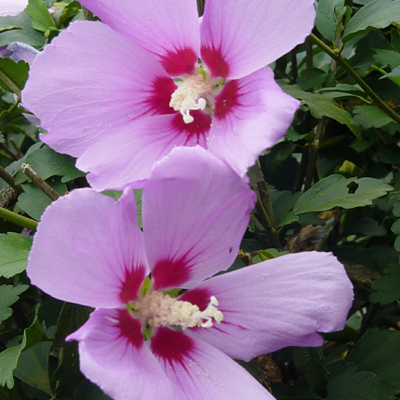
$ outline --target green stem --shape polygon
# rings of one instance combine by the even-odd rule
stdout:
[[[0,79],[10,88],[12,92],[16,94],[19,100],[21,99],[21,90],[6,74],[2,71],[0,71]]]
[[[250,215],[250,219],[251,221],[254,225],[257,231],[261,232],[265,232],[265,229],[261,222],[259,221],[255,215],[251,214]]]
[[[267,241],[269,245],[275,248],[281,248],[281,246],[278,233],[275,227],[276,226],[274,216],[269,214],[267,210],[268,210],[268,205],[265,204],[265,196],[261,192],[259,196],[257,193],[257,198],[258,200],[256,204],[256,209],[259,216],[260,221],[265,230],[268,239]],[[259,186],[260,181],[257,185]]]
[[[297,82],[298,74],[297,55],[297,47],[295,47],[291,52],[292,73],[292,82],[295,84]]]
[[[10,186],[19,194],[23,193],[23,190],[21,186],[19,185],[15,185],[15,183],[14,179],[4,168],[0,166],[0,178],[4,180]]]
[[[304,191],[310,189],[316,168],[317,159],[318,159],[319,146],[325,123],[325,117],[318,121],[316,130],[311,146],[309,146],[309,150],[308,165],[306,172],[305,179]]]
[[[269,226],[274,229],[276,228],[276,223],[271,201],[269,195],[266,183],[263,179],[262,181],[258,182],[257,186],[260,196],[259,200],[260,200],[269,222]]]
[[[281,248],[280,240],[279,235],[276,229],[276,223],[271,201],[269,195],[267,186],[263,176],[262,170],[258,161],[257,165],[261,179],[256,183],[258,192],[253,188],[257,195],[258,200],[256,204],[256,209],[258,213],[260,221],[266,231],[266,234],[268,238],[268,245],[277,248]]]
[[[256,209],[258,213],[259,217],[259,218],[262,224],[265,229],[269,230],[272,228],[270,219],[263,205],[259,196],[257,194],[257,198]]]
[[[395,121],[400,124],[400,115],[393,111],[372,89],[353,69],[343,58],[338,50],[333,50],[322,41],[318,37],[311,33],[310,36],[314,43],[341,65],[344,70],[350,75],[369,96],[383,111]]]
[[[29,164],[23,163],[21,167],[22,172],[36,185],[39,189],[53,201],[59,198],[61,196],[49,185],[31,168]]]
[[[37,228],[38,222],[32,219],[28,218],[25,217],[6,209],[0,207],[0,218],[4,219],[17,225],[21,226],[30,230],[36,230]]]
[[[310,39],[308,37],[305,42],[306,52],[306,68],[309,69],[313,68],[313,52],[312,43]]]

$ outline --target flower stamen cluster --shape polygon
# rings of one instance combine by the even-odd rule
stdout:
[[[161,292],[154,291],[148,294],[142,299],[133,304],[134,309],[138,312],[143,320],[151,327],[156,328],[164,326],[178,326],[184,330],[188,328],[198,327],[209,328],[213,327],[213,320],[219,324],[223,319],[223,313],[217,309],[218,301],[214,296],[211,296],[209,305],[204,311],[200,311],[198,306],[186,301],[181,301]]]
[[[184,122],[187,124],[192,123],[195,119],[190,115],[190,111],[195,110],[203,110],[206,108],[207,102],[205,98],[210,94],[212,89],[209,83],[205,82],[202,74],[197,75],[193,75],[186,77],[180,82],[178,82],[178,87],[172,95],[171,100],[169,104],[175,111],[179,111],[183,117]]]

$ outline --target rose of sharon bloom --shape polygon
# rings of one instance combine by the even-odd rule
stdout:
[[[255,201],[254,195],[243,181],[225,164],[200,147],[175,149],[156,165],[144,188],[142,202],[143,233],[137,228],[135,200],[128,188],[117,202],[91,189],[78,189],[54,202],[44,213],[34,240],[27,271],[32,283],[55,298],[97,308],[87,323],[66,340],[79,340],[80,367],[83,373],[115,400],[185,400],[267,400],[273,398],[266,390],[231,358],[246,360],[288,346],[320,346],[323,341],[317,332],[328,332],[342,329],[353,297],[351,285],[342,266],[332,254],[312,252],[285,256],[212,278],[219,271],[227,269],[235,259]],[[165,292],[174,288],[189,289],[176,299]],[[151,282],[145,295],[141,287],[150,271]]]
[[[28,4],[28,0],[0,0],[0,17],[7,16],[15,16],[22,12],[27,6]]]
[[[85,172],[89,171],[88,180],[95,190],[123,188],[127,183],[136,182],[138,187],[148,176],[154,163],[170,152],[175,146],[202,146],[229,164],[242,177],[261,153],[285,134],[299,105],[298,101],[286,95],[275,82],[272,70],[266,66],[302,42],[312,29],[315,15],[313,0],[207,0],[203,18],[199,20],[195,0],[81,0],[82,4],[98,16],[103,22],[77,22],[72,24],[45,48],[32,67],[28,82],[22,96],[24,106],[40,118],[43,128],[49,132],[40,138],[55,150],[78,158],[77,167]]]

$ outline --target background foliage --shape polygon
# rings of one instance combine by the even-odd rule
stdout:
[[[313,250],[332,251],[344,265],[355,287],[355,300],[344,331],[324,335],[325,343],[321,348],[289,348],[259,357],[250,363],[241,363],[279,399],[317,400],[391,400],[400,398],[400,169],[400,0],[319,0],[315,29],[305,43],[277,61],[274,66],[276,79],[287,93],[301,100],[301,108],[285,138],[264,154],[248,175],[259,198],[233,270],[287,253]],[[29,64],[4,58],[0,60],[0,173],[0,230],[0,399],[19,400],[100,400],[109,398],[83,377],[79,370],[76,343],[64,343],[65,337],[83,324],[92,310],[85,307],[62,303],[47,296],[29,284],[25,270],[35,228],[45,208],[56,198],[75,188],[87,186],[84,175],[74,167],[75,160],[68,156],[58,154],[38,141],[39,129],[25,118],[19,99],[29,73]],[[72,21],[92,17],[75,1],[30,0],[27,9],[16,17],[0,17],[0,47],[19,40],[40,50]],[[28,163],[44,181],[37,187],[29,177],[23,163]],[[55,5],[56,11],[51,15],[47,9]],[[135,196],[140,209],[140,191]]]

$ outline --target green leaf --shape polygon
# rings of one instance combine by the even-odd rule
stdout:
[[[356,364],[359,370],[373,372],[378,378],[386,380],[398,388],[400,388],[400,332],[396,332],[387,330],[381,331],[377,327],[366,332],[357,343],[349,354],[347,360]]]
[[[277,228],[290,224],[297,221],[298,219],[297,215],[291,211],[294,205],[298,199],[301,195],[300,191],[299,193],[293,194],[288,191],[277,192],[277,196],[274,196],[273,205],[273,210],[276,221]]]
[[[82,306],[69,303],[65,303],[62,309],[58,319],[57,326],[57,330],[55,334],[55,346],[59,348],[63,346],[65,342],[64,341],[67,336],[75,331],[86,323],[93,309],[89,307]]]
[[[328,369],[331,374],[329,378],[328,393],[326,400],[395,400],[394,389],[390,387],[387,382],[378,379],[374,373],[362,371],[357,371],[357,366],[352,363],[337,362]],[[332,371],[335,367],[336,371]]]
[[[123,193],[122,191],[112,190],[104,190],[106,191],[102,191],[101,194],[105,195],[112,198],[117,201],[121,196]]]
[[[379,79],[389,78],[390,80],[398,86],[400,86],[400,67],[395,68],[391,73],[388,73],[383,69],[374,65],[371,66],[371,67],[376,70],[380,72],[383,76],[382,75]]]
[[[360,106],[356,106],[353,111],[355,115],[354,117],[354,121],[365,129],[369,129],[373,127],[380,128],[394,122],[392,118],[389,117],[386,113],[376,106],[368,105],[364,105]]]
[[[316,226],[323,226],[325,225],[325,221],[324,221],[316,215],[318,214],[316,213],[307,213],[309,214],[305,214],[299,215],[298,223],[303,227],[311,225]]]
[[[20,97],[21,91],[24,87],[25,83],[28,78],[29,66],[26,62],[22,61],[16,62],[8,58],[0,58],[0,86],[4,89],[17,95]]]
[[[26,269],[29,252],[32,244],[32,239],[26,236],[11,232],[7,234],[0,234],[0,275],[6,278],[10,278],[22,272]]]
[[[390,73],[385,74],[381,79],[390,78],[399,78],[400,76],[400,66],[395,67]],[[395,84],[397,81],[398,80],[394,80]]]
[[[142,196],[143,190],[141,189],[134,189],[134,194],[136,206],[137,216],[137,223],[139,228],[142,229]],[[110,190],[106,190],[101,193],[116,200],[120,198],[123,192],[121,191]]]
[[[346,11],[345,0],[319,0],[317,13],[315,21],[315,24],[320,33],[327,39],[332,42],[335,42],[337,29],[340,22]]]
[[[290,211],[281,217],[276,223],[276,228],[278,228],[278,229],[284,226],[289,225],[295,222],[299,221],[299,218],[294,211]]]
[[[352,221],[351,225],[346,229],[343,235],[347,236],[353,234],[362,234],[368,236],[378,237],[385,236],[387,232],[384,227],[379,225],[377,221],[371,218],[363,218],[357,221]]]
[[[22,28],[16,25],[12,26],[8,26],[1,28],[0,29],[0,33],[16,29],[20,29]]]
[[[397,263],[391,263],[388,268],[384,270],[384,276],[377,279],[372,283],[372,287],[375,291],[370,295],[370,301],[373,303],[378,303],[382,305],[385,305],[400,299],[400,265]]]
[[[76,343],[65,343],[65,338],[70,334],[74,332],[82,326],[87,321],[92,310],[91,308],[68,303],[65,303],[60,314],[57,324],[58,328],[55,334],[55,346],[60,349],[60,355],[58,367],[54,374],[53,379],[56,383],[55,393],[57,398],[62,398],[72,396],[73,392],[77,385],[83,378],[79,366],[78,348]]]
[[[383,183],[377,179],[371,178],[346,178],[341,175],[334,174],[321,180],[301,196],[294,206],[294,210],[298,215],[306,213],[329,210],[335,207],[340,207],[348,209],[370,205],[372,204],[372,200],[383,196],[393,189],[393,187]]]
[[[305,69],[300,73],[300,76],[297,81],[300,87],[304,90],[308,90],[319,87],[326,81],[327,77],[327,73],[321,69],[315,68],[311,68]]]
[[[14,376],[27,384],[36,388],[52,396],[54,395],[51,389],[49,378],[49,355],[52,343],[50,342],[42,342],[23,352],[19,357],[16,369],[14,371]]]
[[[323,88],[318,90],[317,93],[333,99],[352,98],[357,98],[365,102],[369,102],[366,93],[357,85],[352,85],[340,83],[335,86]]]
[[[378,277],[377,272],[379,270],[379,266],[377,260],[374,256],[374,253],[369,248],[361,247],[362,246],[344,244],[333,248],[332,250],[334,254],[339,260],[342,264],[348,264],[351,266],[356,266],[355,271],[355,275],[357,275],[357,279],[361,280],[365,282],[370,282]]]
[[[377,150],[375,154],[376,159],[380,162],[383,163],[387,164],[396,165],[400,164],[400,148],[395,144],[392,144],[388,145],[380,146]]]
[[[89,381],[85,380],[78,385],[74,394],[73,400],[112,400],[112,399],[102,392],[102,390],[98,387]]]
[[[287,251],[280,251],[276,249],[272,248],[270,249],[269,249],[257,251],[258,256],[259,254],[260,260],[261,261],[257,261],[255,258],[255,262],[259,262],[268,260],[279,257],[290,253]]]
[[[396,27],[392,27],[391,30],[391,44],[394,49],[398,52],[400,53],[400,34],[397,29]]]
[[[323,354],[321,348],[292,348],[290,352],[295,366],[299,373],[304,375],[311,387],[316,391],[318,395],[324,398],[327,396],[328,372],[325,367]]]
[[[356,340],[356,338],[360,335],[358,331],[351,327],[347,326],[345,326],[345,327],[342,331],[325,334],[324,335],[325,340],[330,341],[347,344],[348,342],[352,342]]]
[[[7,168],[6,166],[6,171],[13,176],[17,176],[20,172],[23,176],[21,169],[22,164],[26,162],[26,160],[27,156],[38,149],[43,146],[43,143],[39,142],[31,146],[27,151],[24,157],[23,157],[17,161],[15,161],[8,166]]]
[[[400,219],[399,219],[397,220],[396,220],[394,224],[393,224],[391,228],[392,232],[398,235],[400,235]]]
[[[294,129],[290,128],[289,129],[285,135],[285,139],[293,142],[297,142],[297,141],[305,139],[307,141],[311,141],[313,137],[312,131],[304,134],[301,134],[295,131]],[[252,183],[256,183],[257,181],[255,182],[250,182]]]
[[[398,252],[400,252],[400,236],[398,236],[395,241],[394,246],[395,250]]]
[[[384,67],[390,66],[391,68],[395,68],[399,66],[400,66],[400,53],[391,50],[379,49],[374,49],[377,54],[373,56],[375,60]]]
[[[21,400],[21,398],[16,388],[11,389],[8,389],[0,387],[0,399],[5,400]]]
[[[32,20],[24,11],[17,16],[13,17],[8,16],[0,18],[0,30],[6,28],[13,27],[17,27],[20,29],[7,30],[0,33],[0,46],[6,46],[12,43],[17,41],[25,43],[32,46],[36,48],[40,48],[44,45],[45,41],[44,35],[40,32],[32,28]]]
[[[0,385],[3,386],[7,385],[10,390],[14,385],[13,372],[17,365],[19,356],[20,356],[21,352],[20,346],[14,346],[7,349],[0,353]]]
[[[391,246],[387,244],[380,244],[378,245],[374,245],[368,248],[371,252],[373,257],[376,261],[378,266],[379,271],[384,271],[389,265],[398,261],[399,255],[397,251]]]
[[[57,29],[54,21],[50,14],[46,5],[43,0],[30,0],[26,9],[26,13],[32,18],[32,27],[37,30],[42,32],[46,32],[50,29]]]
[[[374,373],[365,371],[358,371],[357,366],[353,363],[346,363],[343,359],[327,366],[328,374],[328,395],[325,397],[320,396],[304,381],[299,385],[288,392],[282,399],[305,400],[320,400],[324,398],[326,400],[395,400],[394,389],[387,381],[379,379]]]
[[[379,29],[388,27],[393,22],[400,21],[400,9],[398,1],[386,0],[375,0],[360,9],[350,21],[345,30],[342,39],[344,43],[348,41],[354,37],[371,28],[375,28]]]
[[[46,146],[31,153],[26,157],[26,162],[45,180],[53,176],[58,176],[62,177],[61,181],[64,183],[86,175],[83,172],[78,170],[75,166],[76,160],[70,156],[57,153],[48,147]],[[16,184],[20,184],[25,182],[29,179],[22,173],[17,175]]]
[[[10,389],[14,386],[13,371],[17,366],[20,355],[25,349],[27,350],[40,343],[46,340],[48,340],[36,316],[34,321],[29,328],[25,329],[22,342],[20,345],[14,346],[7,349],[0,353],[0,386],[6,386]]]
[[[394,207],[393,208],[393,213],[396,217],[400,217],[400,172],[395,172],[397,173],[394,173],[393,183],[394,189],[389,195],[389,204]]]
[[[325,96],[302,91],[297,85],[283,85],[282,88],[286,93],[300,100],[307,105],[311,113],[316,119],[320,119],[324,116],[331,118],[342,124],[347,125],[357,138],[358,140],[362,140],[360,126],[354,121],[349,113],[343,109],[339,108],[333,100]]]
[[[78,343],[74,342],[70,343],[65,343],[61,349],[58,367],[53,375],[53,379],[56,383],[55,394],[57,398],[63,398],[71,396],[77,386],[84,378],[80,370],[78,352]]]
[[[46,208],[50,205],[52,201],[37,187],[32,183],[27,183],[22,185],[24,192],[19,196],[17,204],[20,208],[32,218],[39,221],[41,216]],[[66,193],[66,189],[65,185],[58,180],[53,179],[53,182],[48,182],[58,194],[63,195]]]
[[[0,323],[4,321],[9,318],[12,314],[12,309],[9,307],[19,300],[19,295],[28,289],[30,287],[27,285],[14,286],[8,285],[2,285],[0,288]]]

